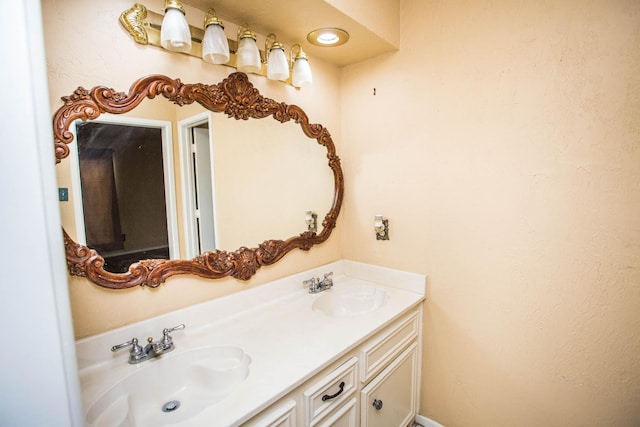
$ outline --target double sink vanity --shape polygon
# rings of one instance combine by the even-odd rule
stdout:
[[[410,424],[418,410],[422,311],[425,287],[425,276],[344,260],[330,264],[250,289],[77,341],[76,345],[86,424],[93,427],[180,426],[404,426]],[[143,348],[147,335],[161,343],[164,329],[172,342],[172,348],[140,362],[130,360],[130,351],[110,351],[113,346],[139,338]],[[312,293],[302,282],[326,276],[332,285]]]

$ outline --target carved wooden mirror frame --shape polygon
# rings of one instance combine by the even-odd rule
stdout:
[[[218,84],[184,84],[178,79],[173,79],[163,75],[152,75],[136,80],[126,94],[101,85],[88,90],[78,87],[71,96],[62,97],[64,104],[54,115],[53,122],[55,156],[58,163],[69,155],[68,144],[72,143],[74,138],[70,128],[77,119],[86,120],[98,118],[102,113],[121,114],[134,110],[145,98],[152,99],[159,95],[180,106],[196,102],[212,112],[222,112],[237,120],[259,119],[271,116],[281,123],[293,120],[299,125],[306,136],[315,140],[327,150],[328,165],[332,170],[334,178],[334,196],[332,206],[322,222],[323,230],[319,233],[307,231],[286,240],[266,240],[255,248],[242,247],[232,252],[220,250],[204,253],[191,260],[148,259],[133,263],[127,273],[114,273],[103,270],[105,259],[94,250],[76,242],[63,230],[67,263],[70,274],[85,277],[100,286],[113,289],[123,289],[139,286],[157,287],[173,275],[188,274],[211,279],[229,276],[243,280],[251,278],[261,266],[274,264],[294,249],[306,250],[327,240],[335,226],[343,199],[344,179],[340,161],[329,131],[319,124],[310,124],[307,115],[300,107],[273,100],[262,96],[243,73],[234,73]]]

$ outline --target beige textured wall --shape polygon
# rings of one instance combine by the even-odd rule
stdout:
[[[428,274],[422,389],[422,413],[448,426],[640,426],[640,2],[635,0],[565,1],[485,1],[405,0],[401,2],[401,50],[344,69],[341,88],[343,152],[347,185],[344,250],[346,258]],[[372,231],[373,215],[381,212],[390,219],[390,242],[376,242]]]
[[[70,94],[79,86],[90,88],[98,84],[126,91],[136,78],[152,74],[165,74],[171,77],[179,77],[184,82],[216,83],[235,70],[227,67],[210,65],[196,58],[165,52],[158,48],[136,44],[118,21],[119,14],[134,4],[129,0],[78,1],[74,0],[42,0],[51,114],[62,105],[59,97]],[[76,337],[84,337],[240,290],[333,261],[340,258],[340,225],[328,242],[307,252],[298,251],[288,255],[276,265],[262,268],[252,280],[245,282],[229,279],[210,281],[189,277],[174,277],[158,289],[137,288],[125,291],[113,291],[97,287],[83,278],[70,277],[70,296]],[[339,150],[339,109],[336,104],[339,97],[339,70],[333,66],[311,58],[315,84],[301,90],[257,76],[250,76],[250,80],[264,96],[302,107],[312,122],[321,123],[331,131]],[[194,25],[202,25],[203,13],[187,7],[187,16]],[[67,168],[61,164],[59,180],[61,185],[70,186]],[[150,10],[161,10],[165,0],[149,0],[144,3]],[[63,223],[73,225],[73,221],[67,218],[72,213],[69,203],[62,206]],[[273,235],[266,229],[263,237],[252,245],[271,238],[285,238],[291,236]],[[230,35],[234,35],[232,23],[225,23]],[[178,161],[178,152],[174,151],[174,159]],[[305,217],[302,211],[300,221]],[[300,232],[305,228],[302,222]]]

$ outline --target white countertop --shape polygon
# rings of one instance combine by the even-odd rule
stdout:
[[[251,358],[248,377],[225,398],[179,426],[209,425],[207,421],[223,426],[236,426],[246,421],[313,376],[326,366],[416,305],[424,300],[425,276],[343,260],[244,291],[81,340],[76,343],[83,400],[85,410],[115,384],[153,361],[133,365],[127,364],[128,350],[112,353],[109,347],[136,337],[157,336],[162,329],[184,323],[187,329],[172,333],[176,349],[166,357],[194,348],[211,345],[241,347]],[[355,316],[333,317],[312,309],[313,302],[325,293],[311,294],[302,286],[302,280],[322,275],[330,271],[334,272],[334,291],[364,283],[386,291],[387,297],[384,304],[375,311]]]

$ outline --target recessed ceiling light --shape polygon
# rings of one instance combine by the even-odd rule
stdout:
[[[343,45],[347,42],[349,38],[349,34],[345,31],[341,29],[335,28],[322,28],[310,32],[307,36],[307,40],[312,44],[318,46],[331,47]]]

